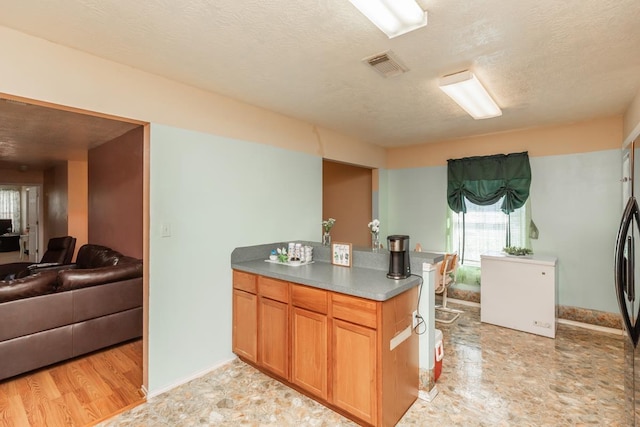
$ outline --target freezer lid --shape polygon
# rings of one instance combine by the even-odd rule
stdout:
[[[491,259],[512,262],[522,263],[543,265],[548,266],[555,266],[557,263],[557,257],[544,255],[538,255],[534,254],[521,256],[509,255],[503,252],[488,252],[481,255],[481,261],[485,259]]]

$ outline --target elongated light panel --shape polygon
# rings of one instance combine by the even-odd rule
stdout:
[[[371,21],[390,38],[398,36],[427,25],[427,13],[417,4],[415,0],[349,0],[353,5]]]
[[[469,114],[475,119],[483,119],[495,117],[502,115],[502,111],[479,81],[469,70],[443,77],[440,81],[439,87]]]

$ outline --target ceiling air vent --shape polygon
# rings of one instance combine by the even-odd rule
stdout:
[[[397,57],[390,51],[388,51],[383,53],[374,55],[362,60],[369,65],[384,77],[393,77],[404,73],[409,70],[405,65],[401,63]]]

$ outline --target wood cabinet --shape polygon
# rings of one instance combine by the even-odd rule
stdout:
[[[275,374],[286,379],[288,378],[288,305],[284,303],[268,299],[264,297],[260,297],[258,332],[259,342],[258,361],[260,365]]]
[[[327,316],[328,306],[328,291],[292,284],[291,291],[292,314],[291,319],[291,382],[320,399],[328,400],[328,320]]]
[[[384,302],[375,301],[260,276],[247,277],[245,273],[234,271],[234,300],[233,351],[244,360],[333,409],[364,425],[394,426],[418,396],[418,337],[412,331],[412,313],[417,304],[417,288],[413,288]],[[252,346],[257,341],[255,352]],[[253,308],[253,316],[248,313]]]
[[[258,276],[258,294],[259,298],[258,317],[258,363],[264,368],[285,379],[289,379],[289,286],[288,282]]]
[[[316,397],[326,400],[328,391],[327,368],[328,347],[327,342],[328,335],[327,316],[300,308],[294,307],[292,314],[292,338],[291,361],[291,379],[292,383],[304,389]]]
[[[232,307],[233,311],[232,348],[233,352],[247,360],[254,363],[257,363],[257,315],[258,311],[257,298],[256,276],[234,271],[233,278],[233,303]]]
[[[376,378],[377,366],[376,367],[377,346],[376,331],[372,329],[336,319],[332,323],[332,377],[333,392],[332,401],[336,406],[349,412],[366,422],[374,424],[377,411],[377,398],[378,390]]]
[[[335,405],[354,414],[359,418],[369,423],[374,424],[377,412],[377,397],[379,390],[376,376],[377,368],[377,353],[378,347],[376,330],[378,325],[378,315],[377,310],[380,303],[356,297],[335,293],[331,295],[332,318],[332,384],[333,388],[332,401]]]

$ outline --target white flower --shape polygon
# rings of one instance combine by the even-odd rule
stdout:
[[[326,232],[328,233],[334,225],[336,221],[334,218],[329,218],[328,220],[322,221],[322,225],[325,231]]]
[[[377,235],[379,233],[380,229],[380,222],[378,219],[374,219],[374,220],[369,223],[368,222],[368,227],[370,230],[370,232]]]

